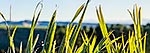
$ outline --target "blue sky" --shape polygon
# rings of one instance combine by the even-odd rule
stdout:
[[[96,23],[98,22],[96,14],[95,9],[96,6],[101,5],[103,10],[104,18],[105,16],[105,21],[108,23],[115,23],[128,24],[132,23],[132,21],[128,12],[127,13],[127,9],[133,10],[131,9],[133,9],[133,5],[136,4],[137,4],[142,7],[142,16],[143,22],[142,22],[143,24],[150,23],[150,12],[149,8],[150,10],[149,4],[150,6],[150,0],[91,0],[91,2],[90,2],[87,10],[85,16],[84,22]],[[86,2],[86,0],[44,0],[43,2],[44,6],[41,16],[39,20],[42,21],[49,21],[50,18],[53,12],[56,8],[56,3],[58,7],[57,8],[58,12],[57,13],[57,21],[70,21],[78,8],[80,5]],[[0,11],[4,14],[7,19],[9,19],[9,11],[10,3],[12,6],[12,21],[29,20],[33,19],[32,18],[33,12],[36,5],[40,0],[0,0]],[[1,17],[0,20],[1,21],[3,21]],[[75,20],[78,21],[78,20],[79,19]]]

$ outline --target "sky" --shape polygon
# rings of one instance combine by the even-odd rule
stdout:
[[[85,18],[84,18],[83,22],[94,23],[98,23],[98,21],[97,16],[95,11],[95,7],[101,5],[103,10],[104,20],[105,18],[106,23],[115,24],[129,24],[133,23],[131,18],[127,10],[128,9],[132,10],[134,5],[137,4],[142,7],[142,24],[150,23],[150,5],[149,7],[150,3],[149,4],[150,0],[91,0],[91,2],[90,2],[86,12],[85,14]],[[57,19],[55,20],[60,21],[71,21],[71,20],[73,17],[76,11],[82,4],[86,2],[86,0],[43,0],[43,3],[44,7],[41,15],[39,19],[41,21],[49,21],[55,9],[57,9]],[[10,4],[12,7],[12,21],[30,20],[32,19],[33,12],[35,8],[36,4],[41,0],[0,0],[0,12],[2,12],[5,16],[7,19],[8,20],[9,20]],[[1,17],[0,16],[0,22],[4,20]],[[78,21],[80,17],[79,16],[77,20],[74,21],[78,22]],[[56,6],[57,4],[57,8]]]

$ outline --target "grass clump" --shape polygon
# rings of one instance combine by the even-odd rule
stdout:
[[[121,36],[117,37],[114,36],[116,35],[113,35],[113,31],[108,31],[107,27],[105,23],[104,18],[102,11],[102,7],[100,5],[97,9],[96,7],[96,11],[99,23],[100,29],[101,29],[103,38],[96,44],[97,39],[97,35],[95,35],[93,31],[89,38],[83,29],[83,31],[81,31],[82,21],[83,21],[86,10],[90,1],[91,0],[87,0],[87,2],[83,4],[79,7],[70,23],[67,25],[65,34],[61,42],[60,46],[56,46],[57,42],[57,40],[54,40],[56,29],[56,22],[57,10],[55,10],[50,20],[50,22],[47,28],[47,29],[44,41],[44,45],[42,46],[42,50],[39,52],[37,53],[65,53],[63,52],[68,53],[129,53],[145,53],[146,43],[146,37],[147,33],[145,33],[144,37],[141,33],[141,6],[140,8],[136,6],[135,7],[137,8],[133,9],[133,12],[132,12],[128,10],[128,11],[130,14],[134,24],[134,31],[129,31],[128,35],[128,39],[126,40],[124,39],[125,35],[123,33]],[[28,39],[28,41],[26,47],[25,53],[30,53],[37,52],[37,50],[35,50],[35,47],[40,35],[39,34],[35,34],[37,35],[35,39],[33,38],[34,34],[34,30],[38,21],[39,18],[42,11],[43,6],[42,1],[38,3],[33,14],[32,24],[31,26],[30,33]],[[13,40],[15,33],[15,32],[17,29],[17,27],[15,27],[13,32],[11,36],[10,29],[10,28],[8,24],[6,23],[5,22],[8,33],[9,43],[9,47],[7,52],[9,53],[11,52],[16,53],[15,45],[14,44]],[[83,41],[83,42],[81,46],[76,46],[77,37],[79,36],[80,34]],[[80,19],[77,25],[74,25],[73,23],[76,18],[77,20],[77,18],[80,13],[81,15]],[[19,52],[22,53],[23,53],[22,49],[22,45],[23,43],[21,41]],[[0,11],[0,14],[5,21],[7,21],[6,20],[3,14]],[[41,9],[37,12],[37,10],[39,6],[40,8]],[[121,40],[121,42],[117,42],[117,40]],[[112,40],[110,37],[111,36],[113,36],[113,38]],[[36,16],[36,12],[37,14]],[[56,50],[57,49],[59,50]]]

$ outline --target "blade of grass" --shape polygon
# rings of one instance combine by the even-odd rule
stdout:
[[[9,41],[10,45],[11,49],[12,48],[13,53],[15,53],[15,49],[14,42],[13,43],[14,36],[16,32],[17,27],[16,26],[14,30],[13,31],[12,36],[13,37],[9,36],[10,43]]]
[[[29,38],[28,38],[27,47],[26,48],[28,49],[26,51],[27,53],[32,53],[33,51],[32,47],[33,47],[33,34],[34,34],[34,30],[38,20],[43,8],[43,4],[42,4],[42,1],[39,2],[36,7],[34,13],[33,13],[33,19],[32,20],[31,30],[30,30]],[[40,10],[39,11],[38,13],[37,16],[36,16],[36,12],[39,6],[41,6]],[[36,18],[35,18],[36,17]]]
[[[85,43],[84,45],[84,43],[77,49],[76,53],[81,53],[83,51]]]
[[[52,44],[53,42],[56,29],[56,25],[54,23],[54,29],[53,29],[49,42],[50,40],[48,50],[47,52],[50,53],[52,48]]]
[[[85,4],[82,4],[76,12],[72,20],[69,25],[73,25],[72,24],[74,21],[76,19],[83,9]]]
[[[109,37],[108,34],[107,28],[105,23],[103,13],[102,15],[102,10],[101,6],[99,6],[99,10],[96,9],[97,16],[99,21],[100,28],[102,32],[103,38],[105,38]],[[107,46],[106,48],[108,53],[112,52],[111,51],[110,47],[112,46]],[[105,43],[105,44],[109,43],[110,39],[108,38]]]
[[[55,26],[56,28],[55,24],[56,26],[55,22],[56,18],[56,14],[57,10],[55,10],[53,14],[51,20],[50,18],[50,22],[47,29],[44,41],[44,45],[42,51],[42,52],[46,51],[47,52],[52,52],[48,50],[51,50],[52,44],[51,40],[52,42],[54,38],[55,33],[54,35],[53,31],[56,30]]]
[[[122,37],[119,37],[114,39],[102,48],[103,49],[108,46],[109,46],[115,42]],[[105,40],[104,44],[106,42]],[[110,52],[111,52],[111,51],[110,50]]]
[[[102,46],[103,48],[105,43],[103,42],[106,42],[107,38],[109,38],[110,35],[111,35],[113,31],[112,31],[108,33],[110,34],[107,35],[109,37],[104,38],[101,39],[101,40],[96,47],[94,51],[94,53],[97,53],[101,51],[102,50]]]
[[[70,40],[72,34],[72,35],[76,25],[73,26],[72,28],[69,28],[69,25],[68,24],[66,29],[66,35],[63,37],[63,39],[61,43],[60,47],[58,51],[59,51],[59,53],[61,53],[64,52],[65,46],[66,48],[70,47],[68,44],[70,43],[68,42]],[[70,48],[69,50],[71,50]],[[66,37],[64,38],[64,37]],[[64,39],[66,39],[64,40]],[[67,47],[66,46],[67,46]],[[67,49],[66,50],[67,50]]]
[[[91,47],[89,49],[89,53],[93,53],[94,47],[96,42],[97,36],[94,36],[93,41],[92,39],[92,44],[88,47]]]
[[[56,53],[55,52],[56,46],[55,48],[56,44],[56,40],[55,39],[53,46],[52,53]]]
[[[89,43],[89,40],[84,30],[83,31],[83,32],[86,42]]]
[[[94,29],[89,39],[90,42],[95,32],[95,29]]]
[[[104,45],[104,43],[106,39],[102,38],[101,40],[96,47],[94,51],[94,53],[98,53],[102,50],[101,49]]]
[[[124,42],[124,35],[122,33],[122,47],[125,47]],[[123,53],[125,53],[125,50],[122,50]]]
[[[85,13],[86,10],[90,0],[88,0],[83,10],[83,12],[80,19],[76,29],[75,28],[75,33],[74,31],[75,35],[74,33],[70,41],[71,48],[74,49],[74,46],[76,42],[76,40],[78,36],[82,23]]]
[[[69,32],[69,25],[67,25],[66,32],[65,36],[63,37],[63,41],[62,39],[58,52],[59,53],[63,53],[66,46],[66,53],[69,46],[68,45],[67,46],[68,42],[69,37],[68,39],[69,34],[68,36]]]
[[[10,47],[7,51],[7,52],[11,52],[11,48],[14,53],[15,51],[15,46],[14,48],[13,38],[10,33],[10,28],[6,21],[7,21],[4,15],[0,12],[0,16],[2,17],[5,22],[4,21],[7,31],[9,41],[9,45]],[[13,36],[14,36],[14,35],[13,34]]]
[[[140,40],[142,35],[141,34],[141,25],[140,27],[141,23],[140,24],[141,20],[141,8],[140,6],[138,13],[138,28],[137,26],[138,30],[137,28],[138,34],[138,35],[140,46],[140,50],[142,53],[143,49],[142,40]]]
[[[22,53],[22,41],[20,44],[20,49],[19,53]]]
[[[114,49],[115,50],[117,50],[118,45],[117,42],[114,42],[115,45],[113,46],[115,46]],[[116,38],[114,34],[112,34],[114,40]]]
[[[102,9],[100,5],[99,8],[99,13],[98,10],[96,10],[99,22],[100,28],[103,30],[101,30],[104,38],[108,37],[108,35],[107,37],[108,33],[104,19],[102,12]]]
[[[34,41],[32,49],[34,49],[39,38],[39,34],[38,33]]]
[[[83,34],[81,32],[80,35],[81,33],[81,37],[82,39],[84,44],[87,45],[88,45],[87,40],[85,39]]]
[[[144,41],[143,52],[141,53],[145,53],[146,51],[146,41],[147,31],[144,36]]]

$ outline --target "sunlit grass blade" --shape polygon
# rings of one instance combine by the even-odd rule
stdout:
[[[94,53],[99,53],[102,49],[102,48],[104,45],[104,43],[106,39],[102,38],[101,40],[96,47],[94,51]]]
[[[75,24],[71,29],[69,29],[68,33],[70,30],[70,34],[69,32],[68,36],[67,40],[70,40],[71,36],[73,33],[76,26]]]
[[[33,16],[32,23],[31,27],[35,27],[39,18],[40,15],[42,11],[43,7],[42,1],[40,1],[37,5],[34,11]],[[37,11],[39,6],[40,6],[40,9],[38,13],[37,12],[37,17],[36,14]]]
[[[118,45],[117,42],[114,42],[114,46],[113,49],[116,50],[117,50]],[[114,34],[112,34],[114,40],[116,38]]]
[[[70,46],[69,45],[69,41],[70,40],[66,41],[65,45],[66,43],[66,51],[64,52],[68,53],[72,53],[72,50]]]
[[[82,53],[82,52],[84,48],[85,44],[84,43],[77,49],[76,53]]]
[[[12,34],[12,38],[14,38],[15,32],[16,34],[17,26],[15,26],[15,27]]]
[[[109,34],[107,36],[109,37],[103,38],[101,40],[96,47],[94,51],[94,53],[101,52],[105,45],[104,44],[106,43],[103,43],[107,41],[105,40],[108,40],[110,35],[111,35],[113,31],[109,32]]]
[[[74,21],[76,19],[83,9],[85,4],[82,4],[76,12],[71,22],[70,23],[71,26]]]
[[[121,49],[122,43],[118,43],[117,47],[117,51],[116,49],[117,53],[119,53],[121,52]]]
[[[45,52],[53,52],[51,50],[54,37],[55,33],[54,32],[56,29],[56,23],[55,22],[56,18],[56,14],[57,10],[55,10],[53,14],[51,20],[50,18],[50,22],[47,29],[44,41],[44,45],[42,51],[43,53],[45,49],[47,51]],[[51,51],[49,51],[49,50],[50,50]]]
[[[66,43],[66,48],[65,52],[67,53],[70,52],[69,49],[69,41],[64,41],[66,42],[65,45]],[[71,52],[72,52],[72,51],[71,50]]]
[[[147,36],[146,38],[147,34],[146,32],[144,36],[144,41],[143,52],[141,53],[146,53],[146,42]]]
[[[13,32],[12,37],[10,33],[10,28],[6,21],[7,21],[4,15],[0,12],[0,16],[2,17],[5,22],[4,22],[6,27],[8,36],[9,42],[9,46],[10,46],[8,50],[8,52],[11,52],[12,49],[13,53],[15,53],[15,47],[13,41],[14,35],[17,27],[16,26]]]
[[[39,34],[38,33],[34,41],[32,49],[34,49],[39,38]]]
[[[55,48],[56,44],[56,39],[53,44],[52,53],[56,53],[55,52],[56,46]]]
[[[96,29],[94,29],[89,39],[90,42],[92,38],[94,36],[95,30]]]
[[[56,25],[54,23],[54,27],[49,41],[50,41],[49,44],[48,51],[46,52],[50,53],[51,51],[53,42],[56,29]]]
[[[124,35],[122,33],[122,47],[125,47],[124,40]],[[122,49],[122,52],[125,53],[125,50]]]
[[[88,44],[89,42],[89,40],[87,36],[88,36],[85,32],[84,30],[83,33],[86,41],[87,41]]]
[[[142,40],[140,40],[142,35],[141,34],[141,25],[140,27],[141,23],[139,22],[141,22],[140,18],[141,20],[141,7],[138,9],[137,5],[136,7],[136,14],[137,12],[136,16],[138,16],[137,19],[137,34],[139,42],[140,46],[139,44],[141,53],[143,49],[142,42]]]
[[[69,43],[67,41],[69,34],[68,36],[69,32],[69,25],[67,25],[66,30],[66,32],[65,36],[63,36],[60,46],[58,50],[58,53],[63,53],[67,43]]]
[[[129,43],[129,49],[131,50],[130,53],[135,51],[131,49],[133,49],[132,44],[134,45],[132,41],[132,40],[131,36],[134,36],[133,35],[134,33],[132,31],[132,35],[130,33],[130,31],[128,36],[129,38],[128,37]]]
[[[31,28],[28,40],[27,45],[27,46],[26,50],[27,48],[26,52],[28,53],[32,53],[33,51],[32,46],[33,48],[33,36],[35,27],[38,21],[38,20],[43,8],[43,5],[41,1],[37,4],[37,5],[33,14],[33,16]],[[39,6],[40,6],[40,9],[36,17],[36,12]]]
[[[100,5],[99,7],[99,11],[97,8],[96,11],[99,22],[100,28],[102,32],[103,38],[104,38],[110,37],[108,35],[108,33],[107,28],[105,23],[103,14],[102,13],[102,9]],[[112,52],[111,51],[110,47],[112,47],[110,45],[106,47],[108,53]],[[107,39],[106,40],[105,44],[106,44],[111,40],[109,38]]]
[[[93,53],[94,47],[96,42],[97,36],[94,36],[94,37],[90,46],[89,47],[89,53]]]
[[[93,52],[96,41],[96,37],[97,38],[95,35],[92,41],[92,43],[90,43],[90,39],[88,38],[86,33],[84,32],[86,31],[83,31],[83,35],[81,32],[81,37],[83,41],[82,45],[84,43],[85,44],[84,48],[86,51],[87,52],[93,53],[91,52]],[[92,35],[93,36],[92,34],[90,38],[92,39]]]
[[[65,36],[64,36],[60,46],[59,51],[58,49],[59,53],[60,53],[64,52],[65,46],[67,48],[66,51],[68,51],[68,49],[70,50],[73,50],[68,48],[68,46],[69,47],[71,46],[67,45],[70,43],[68,41],[70,40],[71,36],[72,35],[76,25],[75,25],[71,28],[69,28],[69,25],[67,25],[66,32]]]
[[[122,52],[126,53],[124,52],[128,51],[124,49],[129,47],[127,46],[128,44],[128,40],[127,40],[123,48],[122,47]]]
[[[13,41],[14,37],[17,27],[15,27],[13,31],[12,36],[9,36],[9,39],[10,43],[9,41],[10,46],[12,49],[13,53],[15,53],[15,49],[14,42]]]
[[[88,0],[83,10],[83,12],[80,19],[78,24],[72,37],[70,41],[70,45],[73,50],[76,42],[76,40],[77,38],[81,27],[84,16],[88,5],[90,0]]]
[[[20,44],[20,47],[19,50],[20,48],[19,53],[22,53],[22,41]]]
[[[82,33],[81,32],[81,37],[83,41],[84,44],[87,45],[88,45],[87,41],[84,37]]]
[[[102,12],[101,6],[99,6],[99,10],[96,9],[97,15],[99,22],[100,27],[103,35],[103,38],[109,37],[107,36],[108,34],[107,27],[106,26]]]
[[[66,46],[66,50],[70,51],[68,52],[71,53],[72,53],[72,49],[70,48],[69,41],[71,37],[71,35],[72,35],[76,25],[75,25],[70,29],[68,31],[68,35],[66,35],[66,42],[65,40],[66,44],[65,42]],[[70,30],[70,34],[69,32]],[[68,49],[67,50],[67,48],[68,48]]]
[[[108,45],[106,45],[101,49],[103,49],[108,46],[110,46],[119,39],[122,37],[119,37],[114,39],[108,43],[106,44]],[[108,42],[106,41],[103,43]],[[111,51],[110,50],[110,52],[111,52]]]

